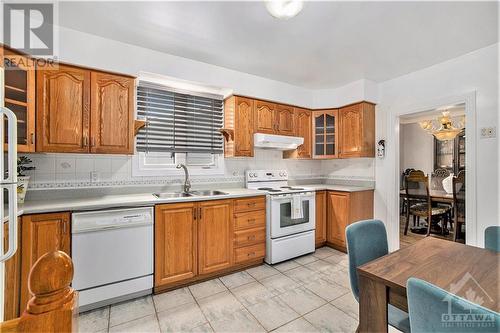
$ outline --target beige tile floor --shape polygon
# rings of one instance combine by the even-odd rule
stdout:
[[[358,323],[358,305],[350,290],[347,266],[347,258],[345,254],[323,246],[312,254],[272,266],[264,265],[162,294],[149,296],[80,314],[79,323],[80,332],[271,332],[354,332]]]

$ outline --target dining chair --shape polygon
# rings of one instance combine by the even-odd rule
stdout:
[[[409,314],[410,327],[412,333],[448,332],[453,333],[478,332],[499,332],[500,328],[500,315],[497,313],[453,294],[425,281],[415,278],[410,278],[407,282],[407,295]]]
[[[465,213],[466,206],[465,201],[465,191],[466,187],[465,180],[466,177],[465,170],[463,170],[458,173],[456,177],[453,177],[452,185],[453,193],[453,208],[454,212],[453,216],[454,228],[454,241],[457,241],[458,237],[461,233],[462,224],[463,226],[466,223],[465,218],[466,214]]]
[[[405,186],[406,177],[410,172],[416,170],[412,168],[407,168],[401,175],[400,186],[400,190],[404,190],[406,185]],[[401,197],[400,210],[400,214],[402,215],[406,213],[407,205],[406,197]]]
[[[493,251],[500,252],[500,226],[490,226],[485,229],[485,248]]]
[[[409,208],[406,214],[406,220],[405,224],[404,235],[407,235],[410,214],[416,217],[422,217],[427,219],[427,229],[426,236],[430,234],[432,223],[436,220],[442,220],[442,231],[444,235],[444,227],[447,223],[449,214],[450,207],[442,206],[433,206],[429,190],[429,177],[425,175],[423,171],[419,170],[415,170],[406,176],[406,180],[405,182],[406,186],[405,191]]]
[[[359,289],[358,282],[357,267],[378,258],[388,254],[388,246],[386,230],[382,221],[378,220],[364,220],[349,225],[346,229],[347,248],[349,263],[349,274],[351,289],[357,301],[359,302]],[[410,332],[409,327],[409,322],[407,313],[389,304],[388,307],[388,321],[390,325],[404,332]]]
[[[431,185],[430,184],[430,189],[436,191],[445,191],[443,184],[443,180],[451,175],[450,171],[446,169],[442,168],[437,168],[439,169],[435,169],[431,175],[430,181]],[[442,206],[449,209],[448,213],[448,217],[446,221],[447,222],[452,220],[452,214],[453,210],[452,208],[452,204],[448,203],[439,203],[435,204],[438,206]],[[444,228],[447,228],[447,225],[443,225]]]

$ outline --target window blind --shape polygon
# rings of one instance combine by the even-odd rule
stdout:
[[[139,81],[137,92],[137,117],[146,121],[146,125],[138,133],[136,146],[138,151],[147,152],[211,153],[218,154],[223,153],[223,137],[219,130],[223,127],[223,96],[188,92],[174,89],[161,85],[143,81]]]

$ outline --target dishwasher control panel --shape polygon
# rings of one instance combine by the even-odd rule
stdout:
[[[98,211],[78,212],[72,214],[72,233],[77,233],[94,231],[110,229],[114,229],[130,227],[145,225],[149,225],[154,223],[153,207],[140,207],[136,208],[126,208],[103,210]]]

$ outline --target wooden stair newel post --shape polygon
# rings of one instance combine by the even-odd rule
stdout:
[[[29,277],[29,288],[30,292],[33,296],[30,300],[25,311],[20,318],[18,329],[19,332],[78,332],[77,320],[78,316],[78,300],[77,293],[74,289],[70,287],[73,277],[74,271],[71,258],[65,253],[61,251],[55,251],[47,253],[38,259],[31,271]]]

